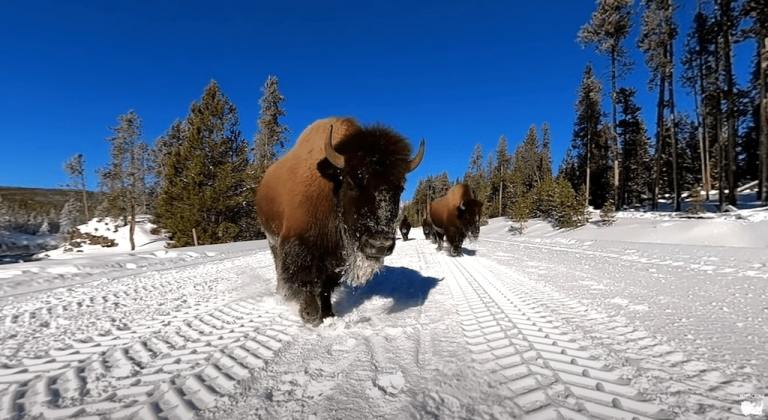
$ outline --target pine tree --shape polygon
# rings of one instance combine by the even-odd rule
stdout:
[[[112,128],[114,134],[108,138],[111,148],[111,160],[106,168],[101,171],[102,184],[105,191],[110,215],[116,217],[122,217],[129,226],[129,238],[131,250],[135,250],[135,234],[137,211],[139,206],[144,202],[147,191],[147,184],[146,180],[150,169],[148,165],[149,148],[141,140],[141,121],[138,115],[133,111],[129,112],[118,117],[118,125]]]
[[[549,124],[545,122],[541,126],[542,134],[542,142],[540,152],[540,165],[542,176],[542,180],[551,179],[553,175],[552,172],[551,133]]]
[[[617,101],[616,94],[616,83],[620,74],[631,65],[622,43],[628,35],[631,28],[632,0],[597,0],[597,10],[592,14],[590,22],[582,27],[578,35],[579,41],[583,44],[593,44],[599,52],[609,56],[611,64],[611,100],[612,108],[611,143],[613,151],[613,166],[614,170],[613,187],[615,194],[614,201],[618,206],[619,202],[615,199],[618,197],[620,172],[620,160],[618,139],[616,135],[617,126],[616,105]]]
[[[531,191],[542,181],[543,177],[541,165],[542,165],[542,159],[539,150],[540,149],[539,142],[535,126],[531,126],[524,140],[516,150],[513,159],[513,172],[517,172],[520,178],[519,181],[520,186],[526,191]]]
[[[9,206],[2,198],[0,195],[0,231],[6,230],[10,230],[11,226],[11,210]]]
[[[733,73],[732,58],[733,39],[739,24],[733,0],[717,0],[718,18],[721,49],[721,69],[724,82],[723,99],[726,105],[727,161],[726,177],[729,189],[727,196],[728,203],[733,206],[737,206],[737,192],[738,184],[736,176],[736,149],[737,135],[736,126],[737,122],[735,94],[735,82]]]
[[[759,111],[754,114],[760,121],[754,123],[759,141],[759,148],[758,199],[768,205],[768,86],[766,85],[768,77],[768,4],[763,0],[745,0],[742,12],[742,16],[751,20],[751,25],[748,29],[748,33],[755,39],[757,46],[757,57],[755,66],[757,75],[753,79],[753,90],[758,93],[757,104]]]
[[[492,203],[495,208],[491,214],[498,216],[503,216],[507,215],[510,201],[509,199],[510,195],[508,182],[512,165],[512,158],[509,153],[507,138],[503,135],[499,139],[495,154],[495,162],[490,174]]]
[[[263,95],[260,101],[261,110],[258,121],[258,131],[254,139],[253,159],[254,173],[256,179],[255,186],[259,182],[265,171],[277,158],[280,153],[285,147],[288,130],[279,120],[285,115],[283,104],[285,99],[279,90],[278,80],[277,76],[268,76],[262,89]]]
[[[675,128],[674,94],[674,82],[673,73],[674,65],[673,42],[677,35],[677,29],[673,19],[674,8],[671,0],[643,0],[644,12],[642,18],[642,26],[638,46],[645,55],[646,64],[651,73],[650,86],[658,84],[657,120],[656,139],[656,156],[652,205],[653,209],[658,208],[658,200],[660,176],[662,163],[661,158],[664,133],[664,127]],[[679,192],[677,180],[677,163],[676,159],[677,147],[675,134],[671,132],[670,136],[673,141],[672,148],[672,170],[674,202],[674,207],[677,212],[680,207]],[[667,126],[665,114],[668,109],[672,123]]]
[[[75,198],[71,198],[63,207],[59,215],[59,233],[69,234],[72,229],[79,225],[82,221],[81,204]]]
[[[79,153],[68,160],[64,165],[64,169],[70,179],[68,186],[71,188],[81,191],[82,195],[82,202],[86,221],[90,219],[87,194],[87,187],[85,175],[85,160],[83,154]]]
[[[621,201],[624,205],[633,206],[640,206],[643,202],[643,198],[649,192],[650,180],[649,174],[651,167],[649,152],[649,142],[645,126],[642,120],[640,107],[635,103],[636,90],[629,88],[621,88],[617,92],[618,111],[620,118],[617,124],[617,135],[621,142],[622,148],[622,163],[620,190]]]
[[[595,77],[591,64],[586,66],[582,80],[576,105],[577,114],[570,148],[566,154],[566,158],[561,168],[561,172],[576,191],[583,185],[588,193],[587,199],[595,208],[600,208],[612,193],[612,188],[610,158],[610,128],[603,124],[600,104],[602,87]]]
[[[711,149],[710,145],[712,110],[711,104],[714,91],[718,89],[717,69],[715,64],[716,42],[716,35],[713,35],[714,24],[702,7],[701,1],[699,1],[691,29],[686,40],[685,51],[682,60],[684,70],[680,81],[693,93],[700,155],[700,161],[703,183],[706,199],[709,200],[709,193],[712,188]]]
[[[435,177],[432,186],[432,195],[433,199],[435,199],[444,196],[450,189],[452,185],[449,177],[447,172],[444,172]]]
[[[50,226],[48,220],[48,218],[45,218],[40,228],[37,233],[37,235],[46,235],[50,234]]]
[[[215,81],[211,81],[198,101],[193,103],[187,116],[183,123],[172,126],[166,136],[169,146],[158,166],[162,171],[156,206],[156,217],[160,226],[168,230],[176,246],[187,246],[193,243],[192,229],[196,229],[199,244],[221,243],[250,238],[248,228],[255,224],[248,177],[248,147],[238,128],[239,122],[236,108],[222,92]]]
[[[464,176],[464,182],[468,184],[472,191],[476,199],[484,203],[486,202],[491,189],[490,180],[486,177],[482,148],[480,144],[477,144],[474,148],[469,163],[468,169]],[[485,220],[488,214],[488,206],[483,206],[483,213],[482,218]]]

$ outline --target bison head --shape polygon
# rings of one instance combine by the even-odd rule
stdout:
[[[384,257],[391,254],[395,245],[395,232],[401,194],[404,188],[406,174],[416,168],[424,157],[424,141],[422,140],[418,151],[414,157],[410,157],[410,147],[405,139],[387,128],[375,126],[355,131],[347,135],[334,147],[332,140],[333,127],[331,127],[325,146],[326,159],[319,163],[318,168],[325,178],[333,181],[337,207],[347,248],[352,248],[357,255],[372,260],[380,261]]]
[[[478,200],[469,198],[471,199],[462,201],[457,208],[458,218],[464,230],[472,240],[476,240],[479,236],[481,215],[482,211],[482,203]]]

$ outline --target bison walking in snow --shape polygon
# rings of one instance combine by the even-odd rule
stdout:
[[[446,195],[433,201],[430,208],[430,218],[433,224],[434,234],[438,244],[438,250],[442,249],[444,237],[449,241],[451,255],[456,256],[460,255],[464,239],[468,236],[475,240],[479,236],[480,220],[483,203],[473,198],[470,188],[465,184],[458,184],[449,190]]]
[[[398,208],[406,174],[420,165],[424,155],[424,140],[415,156],[411,158],[411,148],[407,140],[390,129],[378,125],[362,127],[350,118],[329,118],[314,122],[302,132],[293,148],[267,170],[256,192],[256,208],[271,249],[276,267],[278,292],[288,299],[298,301],[300,316],[306,322],[317,326],[326,317],[332,316],[331,295],[342,279],[353,285],[363,284],[381,268],[384,257],[391,254],[395,245],[395,233]]]
[[[399,230],[401,234],[404,241],[408,241],[408,236],[412,226],[411,225],[407,217],[407,215],[404,215],[401,221],[399,226]]]

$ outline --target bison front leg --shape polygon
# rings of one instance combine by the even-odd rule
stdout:
[[[443,248],[444,234],[440,232],[434,230],[433,234],[437,244],[437,251],[441,251]]]
[[[324,264],[319,263],[313,258],[313,254],[309,248],[304,246],[298,240],[282,241],[278,247],[279,264],[276,264],[278,271],[277,287],[278,291],[286,300],[299,302],[299,314],[304,322],[315,326],[320,324],[323,318],[321,310],[323,306],[321,300],[323,280],[326,274],[321,268]]]
[[[335,316],[332,307],[331,297],[334,289],[340,284],[341,276],[338,272],[333,271],[327,275],[323,283],[319,297],[320,309],[320,314],[322,319]]]
[[[450,246],[450,255],[455,257],[463,254],[462,246],[464,241],[465,237],[462,233],[454,231],[449,231],[451,232],[447,232],[447,239]]]

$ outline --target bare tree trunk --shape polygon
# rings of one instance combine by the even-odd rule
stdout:
[[[760,199],[764,204],[768,204],[768,94],[766,84],[766,73],[768,73],[768,36],[764,36],[760,43],[761,47],[760,54],[760,78],[759,76],[761,105],[760,110],[760,139],[761,151],[760,164],[761,170],[760,183],[761,187],[760,189],[761,195]]]
[[[708,187],[706,185],[706,164],[704,142],[704,131],[703,122],[704,118],[701,114],[701,109],[703,109],[703,102],[698,87],[694,86],[694,112],[696,116],[697,132],[698,145],[700,150],[701,182],[701,186],[702,190],[706,190],[706,199],[709,199]]]
[[[611,135],[612,135],[614,155],[614,200],[615,208],[618,210],[623,204],[619,198],[620,159],[620,155],[617,131],[616,92],[617,70],[617,53],[614,47],[611,53],[611,95],[612,117]]]
[[[592,136],[590,126],[591,122],[592,121],[588,122],[587,145],[586,168],[586,206],[589,207],[590,194],[591,170],[591,154]]]
[[[136,203],[134,198],[132,197],[130,201],[131,208],[130,209],[130,218],[129,239],[130,243],[131,251],[135,251],[135,241],[134,237],[136,225]]]
[[[699,90],[699,98],[697,114],[699,118],[699,138],[701,151],[702,167],[702,183],[705,190],[705,195],[707,202],[710,198],[710,191],[712,187],[711,183],[710,152],[709,137],[707,131],[707,120],[706,109],[704,100],[705,96],[704,56],[699,50],[697,59]],[[701,11],[701,0],[697,1],[697,10]]]
[[[674,94],[674,64],[669,69],[668,93],[670,120],[670,132],[672,148],[672,160],[674,207],[674,211],[678,212],[681,211],[681,204],[678,179],[678,169],[677,148],[678,150],[676,131],[676,120]],[[674,63],[673,42],[670,42],[668,46],[668,58],[670,63]]]
[[[718,75],[718,85],[716,91],[715,122],[715,129],[716,137],[715,141],[718,157],[718,197],[719,211],[723,211],[725,202],[724,186],[725,184],[725,165],[724,160],[725,152],[725,148],[723,144],[723,134],[722,89],[720,85],[720,79]],[[715,43],[715,68],[719,75],[721,72],[721,63],[720,56],[721,46],[719,41]]]
[[[728,195],[727,199],[729,204],[733,206],[737,206],[736,152],[736,122],[734,92],[734,85],[732,65],[731,22],[730,0],[722,1],[721,14],[721,20],[726,21],[720,24],[725,25],[722,29],[723,43],[723,67],[725,82],[725,100],[727,104],[726,114],[727,134],[728,145],[727,150],[727,158],[728,162],[727,169]]]
[[[83,174],[82,183],[82,197],[86,222],[90,220],[89,207],[88,208],[87,192],[84,175]]]
[[[664,111],[665,81],[665,75],[659,74],[659,80],[657,110],[656,133],[656,150],[654,176],[654,183],[652,197],[652,210],[658,210],[658,202],[660,178],[661,166],[661,158],[663,146],[664,122]]]
[[[503,217],[502,205],[503,201],[503,185],[504,187],[503,173],[500,179],[499,206],[499,217]]]

